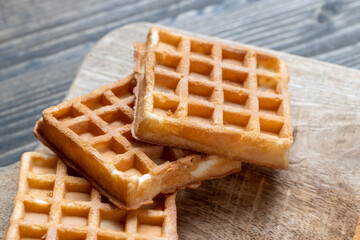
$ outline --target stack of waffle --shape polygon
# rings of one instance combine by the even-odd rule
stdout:
[[[175,196],[176,191],[187,187],[196,188],[204,180],[222,177],[241,170],[241,161],[277,168],[286,168],[292,140],[288,91],[287,87],[288,77],[285,63],[274,56],[253,49],[207,41],[158,28],[152,28],[145,43],[135,45],[133,74],[85,95],[44,110],[42,118],[35,124],[34,135],[58,156],[36,153],[25,153],[21,160],[19,188],[15,201],[15,207],[5,239],[96,239],[100,240],[121,239],[177,239]]]

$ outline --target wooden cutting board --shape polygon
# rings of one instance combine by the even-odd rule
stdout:
[[[291,97],[291,107],[294,142],[291,152],[289,170],[276,170],[245,164],[242,172],[221,179],[202,182],[200,189],[183,191],[178,194],[177,204],[178,212],[178,231],[180,239],[352,239],[360,213],[360,71],[274,51],[261,49],[277,55],[288,63],[288,68],[291,78],[289,86]],[[108,34],[98,42],[82,63],[66,98],[68,99],[85,94],[131,73],[133,65],[133,43],[145,41],[148,29],[153,25],[146,23],[137,23],[120,28]],[[0,227],[0,238],[6,229],[13,206],[12,202],[16,192],[18,164],[0,169]]]

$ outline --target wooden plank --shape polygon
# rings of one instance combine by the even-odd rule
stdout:
[[[278,52],[265,50],[276,54],[287,62],[291,79],[289,85],[291,97],[291,109],[295,140],[290,154],[290,165],[288,170],[277,170],[245,164],[243,172],[221,179],[204,182],[198,190],[185,190],[178,195],[178,230],[180,239],[352,239],[360,212],[360,173],[359,169],[360,143],[360,99],[357,92],[360,87],[360,71]],[[84,60],[66,98],[67,99],[84,94],[130,73],[132,68],[132,42],[143,41],[151,24],[132,24],[110,33],[99,42]],[[14,183],[4,179],[14,179],[16,175],[14,168],[0,172],[0,183],[4,181],[5,185],[0,184],[0,189],[11,194],[14,190]],[[0,203],[0,207],[9,215],[12,204],[10,198],[5,198]]]

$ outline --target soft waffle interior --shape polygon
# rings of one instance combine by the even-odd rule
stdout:
[[[54,156],[45,155],[37,153],[27,153],[26,158],[22,162],[20,184],[15,209],[20,209],[10,227],[14,228],[10,233],[17,233],[7,239],[43,239],[46,235],[48,240],[71,239],[128,239],[128,237],[150,239],[157,237],[167,239],[171,236],[167,232],[174,222],[174,214],[167,208],[174,208],[174,197],[168,198],[162,195],[157,196],[152,204],[137,210],[127,211],[118,209],[101,196],[85,179],[79,176],[74,176],[64,163]],[[50,166],[54,170],[39,175],[36,167],[40,166],[46,168]],[[42,194],[40,190],[51,192],[53,194]],[[36,188],[40,191],[31,191]]]
[[[263,135],[281,137],[288,137],[281,129],[287,120],[284,116],[283,105],[284,93],[283,95],[284,83],[281,77],[281,69],[279,59],[271,55],[244,48],[231,46],[189,37],[162,29],[154,28],[152,33],[159,35],[158,42],[152,43],[148,46],[155,54],[154,63],[154,87],[151,93],[153,97],[153,112],[164,117],[180,118],[182,121],[195,122],[207,125],[218,125],[230,128],[234,131],[255,131]]]

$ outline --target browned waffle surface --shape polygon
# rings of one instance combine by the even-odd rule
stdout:
[[[277,168],[287,168],[289,150],[292,143],[292,134],[290,116],[288,86],[288,76],[285,63],[276,57],[253,49],[229,45],[217,42],[204,40],[172,32],[159,28],[152,28],[149,33],[147,42],[141,46],[135,44],[135,72],[139,82],[139,88],[135,120],[133,127],[135,137],[148,142],[159,144],[186,148],[205,153],[222,155],[231,158],[241,159],[250,162]]]
[[[35,134],[44,144],[48,146],[70,166],[87,178],[101,193],[107,196],[118,207],[126,209],[133,209],[152,202],[152,198],[161,193],[169,193],[187,186],[195,186],[201,180],[224,176],[241,169],[241,162],[214,156],[194,154],[194,152],[143,143],[134,139],[130,130],[133,117],[133,105],[135,97],[132,92],[135,78],[131,75],[118,81],[103,87],[87,95],[62,103],[57,106],[44,110],[43,117],[37,124],[34,130]]]
[[[165,239],[177,239],[176,224],[176,217],[175,194],[164,196],[160,195],[155,199],[153,204],[136,210],[124,211],[111,204],[94,189],[87,180],[81,177],[63,163],[60,159],[53,155],[30,152],[23,155],[21,161],[18,193],[15,199],[15,205],[8,230],[5,236],[5,240],[96,240]]]

